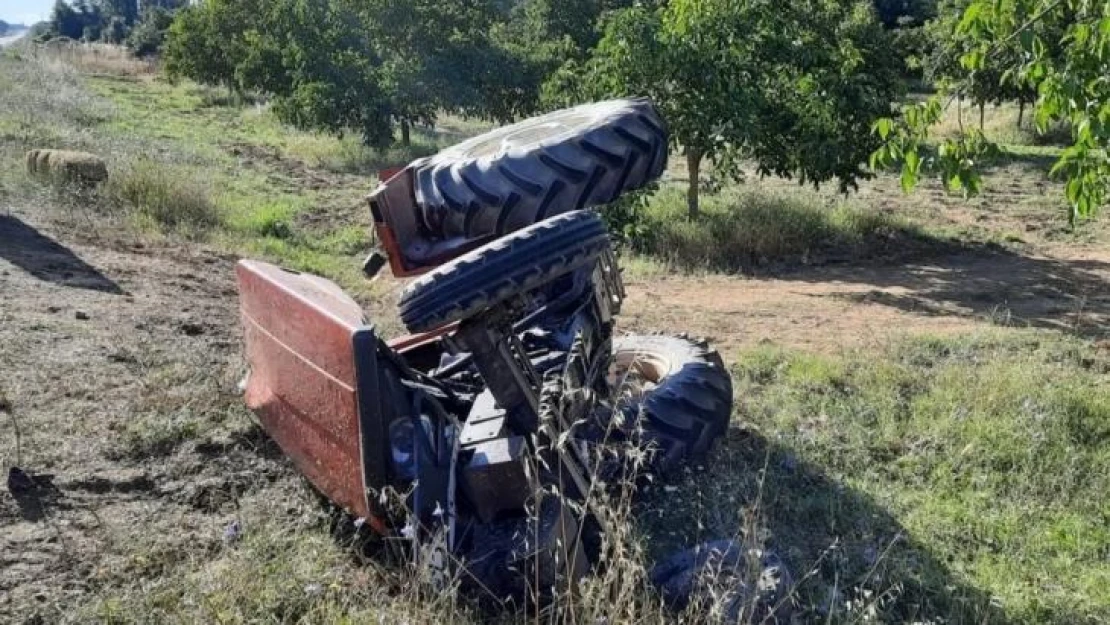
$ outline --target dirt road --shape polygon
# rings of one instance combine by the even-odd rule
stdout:
[[[273,499],[305,497],[294,473],[258,432],[239,403],[235,385],[241,374],[232,257],[199,247],[135,241],[130,235],[91,237],[77,228],[63,228],[27,209],[0,212],[0,385],[9,414],[0,414],[0,462],[23,468],[35,485],[0,499],[0,621],[53,620],[105,584],[124,583],[146,569],[196,553],[220,549],[241,497],[253,494]],[[833,266],[800,270],[770,278],[680,277],[632,281],[622,324],[629,329],[687,330],[712,337],[731,358],[739,347],[765,341],[824,351],[874,344],[907,332],[954,333],[993,323],[1025,324],[1102,337],[1110,326],[1110,258],[1092,253],[1072,258],[1033,257],[1004,252],[971,251],[898,266]]]
[[[1048,328],[1098,339],[1110,336],[1110,253],[1082,252],[1068,257],[1030,256],[1004,251],[969,250],[905,264],[819,267],[758,279],[712,276],[700,278],[678,277],[630,282],[629,301],[622,321],[626,327],[657,328],[678,332],[682,328],[710,338],[725,350],[767,341],[789,346],[830,352],[846,347],[878,345],[905,334],[967,332],[988,324]]]
[[[21,39],[26,35],[26,31],[23,31],[15,35],[12,35],[0,37],[0,48],[2,48],[15,43]]]

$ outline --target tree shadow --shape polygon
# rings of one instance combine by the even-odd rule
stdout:
[[[650,550],[656,560],[682,548],[709,540],[738,537],[743,527],[753,527],[762,532],[758,540],[785,560],[796,583],[793,594],[796,622],[933,622],[1006,624],[1008,620],[986,591],[970,584],[951,571],[943,558],[915,539],[884,506],[869,495],[837,481],[787,447],[751,431],[733,428],[719,446],[708,467],[689,474],[680,486],[656,487],[639,505],[640,524],[650,536]],[[754,510],[755,522],[745,518],[745,509]]]
[[[910,260],[904,263],[849,267],[823,268],[780,275],[779,279],[816,283],[844,284],[844,290],[812,295],[866,304],[883,305],[919,315],[987,319],[997,324],[1048,328],[1086,338],[1099,338],[1110,334],[1110,262],[1093,259],[1064,259],[1030,256],[998,248],[965,249],[960,252]]]
[[[120,286],[77,256],[74,252],[11,215],[0,215],[0,257],[39,279],[64,286],[98,291],[114,294],[125,294]]]
[[[1041,173],[1047,177],[1053,166],[1058,160],[1060,156],[1044,151],[1038,151],[1034,149],[1015,149],[1004,147],[996,153],[984,159],[982,163],[983,170],[988,172],[1014,165],[1021,166]]]

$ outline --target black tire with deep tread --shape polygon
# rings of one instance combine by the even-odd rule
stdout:
[[[515,296],[536,288],[594,261],[610,244],[605,225],[597,214],[586,211],[576,211],[550,218],[489,243],[442,266],[412,282],[401,294],[400,311],[402,321],[409,331],[422,332],[471,316]]]
[[[731,415],[733,402],[731,378],[718,353],[702,341],[695,341],[684,336],[632,335],[615,339],[613,345],[613,363],[621,363],[631,355],[645,363],[665,363],[662,377],[655,381],[656,386],[646,391],[636,404],[627,408],[643,416],[642,426],[645,437],[657,450],[651,461],[654,468],[664,474],[672,472],[688,460],[708,453],[715,441],[726,432]]]
[[[564,212],[610,203],[625,192],[643,187],[660,176],[667,166],[668,138],[666,127],[656,108],[647,99],[625,99],[594,103],[550,113],[495,130],[459,144],[413,165],[416,203],[421,207],[424,223],[429,231],[445,238],[500,236]]]

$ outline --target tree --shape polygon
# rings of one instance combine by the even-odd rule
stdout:
[[[139,16],[138,0],[76,0],[72,2],[57,0],[48,23],[48,37],[66,37],[91,41],[102,40],[112,43],[121,43]]]
[[[203,83],[236,88],[235,77],[236,59],[231,55],[232,43],[224,26],[233,19],[232,10],[236,4],[233,0],[209,0],[201,4],[188,7],[178,12],[167,32],[164,55],[166,72],[171,78],[186,77]]]
[[[870,6],[829,0],[806,3],[780,3],[769,0],[673,0],[659,9],[633,7],[616,12],[606,21],[603,37],[587,63],[571,63],[560,70],[544,89],[549,101],[561,104],[610,96],[649,95],[663,111],[676,147],[683,151],[689,167],[688,210],[692,218],[699,213],[699,172],[706,157],[724,174],[738,177],[740,160],[754,159],[760,173],[797,177],[801,183],[817,184],[835,178],[845,190],[866,173],[863,165],[878,141],[868,131],[875,118],[890,114],[890,104],[902,87],[898,77],[899,60],[888,54],[888,36],[875,20]]]
[[[934,45],[931,55],[926,61],[925,78],[945,89],[959,84],[959,99],[970,101],[980,109],[979,126],[982,131],[984,108],[987,103],[998,104],[1008,101],[1018,101],[1020,112],[1017,125],[1021,125],[1025,105],[1034,101],[1037,91],[1020,81],[1010,79],[1009,72],[1020,64],[1024,53],[1018,41],[1014,40],[999,46],[974,69],[965,64],[964,60],[977,44],[959,26],[961,13],[969,5],[969,0],[949,0],[941,4],[941,17],[929,24],[927,28]],[[1043,30],[1050,27],[1046,22],[1036,28]]]
[[[131,31],[126,40],[126,45],[135,56],[144,57],[154,55],[161,51],[169,28],[173,22],[173,14],[171,10],[157,6],[152,6],[145,9],[140,20]]]
[[[500,30],[510,12],[497,0],[291,0],[261,1],[210,0],[181,11],[168,33],[165,49],[166,68],[169,74],[240,89],[254,89],[274,96],[275,111],[290,123],[337,132],[357,130],[368,144],[379,146],[392,142],[392,127],[400,127],[402,143],[408,145],[413,124],[431,124],[444,109],[504,121],[535,110],[541,76],[537,76],[528,60],[490,35]]]
[[[1072,145],[1064,150],[1051,172],[1065,178],[1065,195],[1069,204],[1069,223],[1092,216],[1105,204],[1110,185],[1110,53],[1110,4],[1071,0],[974,0],[967,5],[955,29],[968,46],[958,61],[971,75],[928,102],[906,106],[899,117],[878,120],[872,130],[884,141],[872,157],[873,167],[901,166],[904,188],[913,189],[922,174],[937,173],[949,189],[971,195],[979,191],[981,180],[977,164],[983,155],[998,149],[978,131],[968,130],[956,138],[944,140],[935,151],[925,151],[930,126],[938,121],[945,107],[974,88],[974,73],[984,71],[1000,59],[1008,60],[1001,67],[1000,81],[1009,86],[1035,90],[1034,120],[1042,133],[1052,123],[1066,123],[1072,130]],[[1003,54],[1008,50],[1017,50],[1016,54]]]
[[[135,24],[139,17],[139,2],[136,0],[97,0],[96,4],[104,18],[105,24],[113,18],[118,18],[128,29]]]
[[[73,39],[79,39],[83,36],[88,23],[87,12],[88,6],[84,4],[81,8],[86,10],[80,10],[64,0],[56,0],[49,22],[49,33],[51,37],[67,37]]]

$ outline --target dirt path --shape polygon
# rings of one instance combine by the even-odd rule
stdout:
[[[132,583],[165,562],[218,550],[241,496],[253,492],[276,498],[298,496],[296,475],[251,424],[239,402],[235,384],[241,374],[232,258],[199,247],[137,243],[127,237],[90,239],[78,231],[61,229],[31,211],[0,212],[0,387],[15,419],[0,411],[0,464],[21,466],[38,484],[28,492],[0,495],[0,622],[53,621],[105,585]],[[901,333],[962,333],[994,322],[1054,328],[1098,338],[1110,333],[1110,254],[1092,253],[1063,259],[972,251],[901,266],[839,266],[812,268],[772,278],[682,277],[630,281],[622,328],[690,331],[710,337],[732,358],[737,348],[765,340],[818,351],[877,344]],[[18,423],[21,435],[18,446],[11,424]]]
[[[848,347],[876,345],[901,335],[923,333],[943,334],[970,331],[988,324],[1052,328],[1098,339],[1110,336],[1110,254],[1087,252],[1067,258],[1021,255],[1012,253],[971,251],[903,265],[845,266],[814,268],[770,278],[703,277],[629,281],[629,299],[621,319],[626,328],[680,331],[684,329],[711,338],[728,353],[728,349],[768,341],[783,345],[825,351]]]

